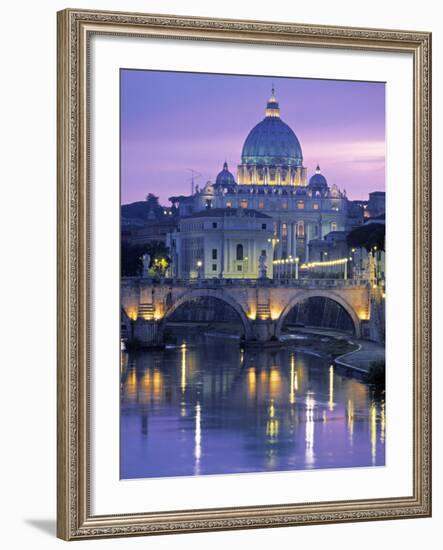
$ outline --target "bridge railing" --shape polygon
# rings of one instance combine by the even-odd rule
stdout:
[[[324,278],[318,279],[309,278],[293,279],[222,279],[218,278],[204,279],[172,279],[168,278],[158,279],[135,277],[122,278],[128,283],[142,284],[146,286],[182,286],[192,288],[227,288],[231,287],[258,288],[278,288],[282,287],[287,288],[318,289],[336,289],[359,287],[365,287],[369,285],[369,281],[366,279],[354,278],[345,280],[343,279],[328,279]]]

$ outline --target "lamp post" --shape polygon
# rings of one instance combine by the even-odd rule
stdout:
[[[202,278],[202,266],[203,264],[201,260],[198,260],[197,263],[197,278],[200,279]]]
[[[272,244],[272,261],[274,267],[276,265],[275,254],[275,248],[279,241],[279,239],[278,238],[274,236],[275,237],[269,238],[268,237],[267,242]],[[274,278],[274,274],[273,272],[273,276]]]

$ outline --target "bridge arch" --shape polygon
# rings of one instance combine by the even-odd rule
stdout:
[[[207,289],[201,289],[199,290],[191,290],[186,292],[173,301],[172,306],[168,309],[161,322],[161,329],[163,330],[168,319],[179,307],[185,303],[197,299],[195,298],[209,297],[223,302],[232,308],[236,312],[240,319],[244,328],[246,340],[252,338],[252,329],[251,324],[241,304],[229,296],[219,291]]]
[[[281,333],[284,323],[288,315],[297,304],[309,298],[320,297],[328,298],[339,304],[348,314],[352,321],[354,328],[354,334],[356,338],[361,338],[361,332],[360,321],[353,306],[339,295],[331,291],[325,290],[307,290],[296,294],[289,302],[282,312],[277,322],[276,329],[276,336],[279,337]]]

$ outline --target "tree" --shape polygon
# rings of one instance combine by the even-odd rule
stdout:
[[[159,198],[153,194],[149,193],[146,198],[146,203],[148,216],[151,212],[156,220],[163,218],[163,208],[159,203]]]
[[[169,252],[164,242],[158,241],[152,242],[142,245],[134,245],[127,242],[123,241],[121,245],[121,275],[126,277],[135,276],[141,276],[143,268],[142,255],[149,254],[151,258],[150,267],[152,271],[152,275],[163,275],[170,263]]]
[[[385,225],[377,223],[369,223],[369,224],[361,226],[351,231],[347,236],[347,243],[349,247],[360,248],[364,248],[369,252],[375,245],[380,250],[385,250]]]

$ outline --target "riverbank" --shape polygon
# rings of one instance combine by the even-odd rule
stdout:
[[[336,340],[338,345],[333,347],[333,352],[331,356],[335,364],[343,368],[357,371],[365,375],[369,373],[371,365],[375,362],[385,362],[385,350],[384,346],[378,343],[366,340],[356,339],[352,337],[334,330],[315,328],[299,328],[297,332],[308,335],[314,335],[319,339],[329,337]],[[341,345],[344,351],[334,354],[334,348],[339,351]],[[345,348],[347,343],[348,349]]]
[[[350,334],[331,329],[327,329],[312,327],[295,327],[283,335],[280,342],[274,342],[275,346],[288,346],[295,347],[301,351],[327,359],[345,370],[352,370],[366,376],[369,372],[372,363],[385,361],[385,350],[384,346],[375,342],[353,338]],[[177,327],[187,326],[202,331],[208,336],[221,337],[240,338],[242,327],[236,324],[228,325],[226,323],[182,322],[171,324]]]

